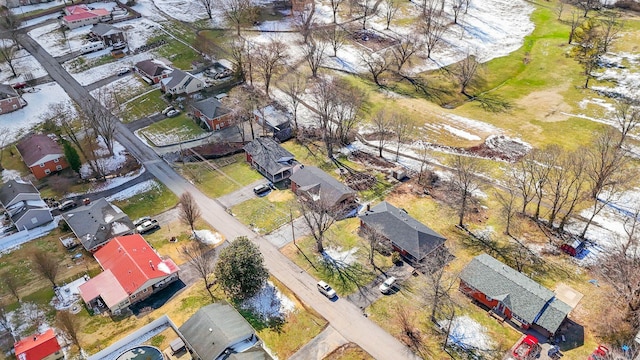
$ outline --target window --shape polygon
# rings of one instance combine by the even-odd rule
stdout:
[[[135,299],[137,295],[135,294],[134,294],[130,296],[131,299]]]
[[[15,104],[13,104],[13,108],[14,110],[17,109],[17,105]]]
[[[51,170],[49,169],[45,169],[44,173],[45,171],[45,175],[46,173],[47,175],[51,173]]]
[[[36,217],[32,217],[34,218],[31,218],[31,223],[33,224],[37,224],[38,220]]]
[[[54,159],[54,163],[59,163],[60,159],[59,158],[55,158],[57,159]]]
[[[57,165],[56,168],[56,170],[59,170],[57,171],[62,170],[62,165]]]
[[[143,290],[143,294],[144,293],[148,292],[148,288],[146,288]]]
[[[40,163],[39,165],[42,169],[45,165],[44,163]]]

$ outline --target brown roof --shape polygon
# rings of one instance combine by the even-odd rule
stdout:
[[[136,63],[135,66],[136,68],[143,72],[148,76],[154,77],[160,75],[164,72],[171,70],[159,61],[151,59],[148,60],[146,60]]]
[[[41,162],[45,157],[52,156],[51,159],[52,159],[59,155],[58,157],[63,157],[63,150],[59,144],[48,136],[40,134],[36,134],[25,138],[19,142],[16,146],[26,164],[30,167]]]

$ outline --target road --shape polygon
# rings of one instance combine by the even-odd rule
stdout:
[[[405,345],[363,315],[360,309],[345,299],[331,301],[318,294],[315,279],[279,252],[277,248],[263,238],[258,236],[232,216],[228,214],[218,202],[209,198],[177,173],[152,150],[136,137],[124,124],[118,122],[115,139],[120,143],[145,166],[148,171],[178,196],[189,191],[194,197],[202,212],[202,218],[229,240],[241,236],[246,236],[258,245],[264,257],[265,263],[270,273],[297,295],[302,301],[323,316],[346,339],[356,344],[377,359],[411,359],[418,358]],[[83,108],[102,107],[74,78],[69,75],[61,65],[36,42],[25,34],[19,34],[18,40],[23,47],[32,54],[73,100]]]

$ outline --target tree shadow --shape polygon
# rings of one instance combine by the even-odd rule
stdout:
[[[513,108],[512,103],[505,99],[497,95],[490,95],[485,93],[480,95],[470,98],[471,101],[474,101],[479,103],[482,109],[488,112],[497,113],[507,112]]]

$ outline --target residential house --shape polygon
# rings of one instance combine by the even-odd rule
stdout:
[[[160,81],[162,91],[175,95],[184,94],[190,94],[202,90],[204,87],[204,82],[189,73],[176,69],[171,72],[168,76]]]
[[[62,214],[64,219],[87,251],[94,252],[103,246],[110,240],[115,237],[135,233],[135,228],[132,222],[126,214],[116,206],[111,204],[104,197],[100,199]]]
[[[352,208],[356,202],[356,192],[344,184],[317,167],[309,166],[302,166],[290,176],[291,186],[292,191],[298,195],[312,201],[320,201],[329,206],[346,210]]]
[[[475,257],[463,270],[459,276],[460,280],[459,290],[468,296],[487,307],[493,312],[509,320],[524,329],[532,328],[544,335],[551,336],[556,332],[571,310],[569,305],[556,298],[554,293],[523,274],[506,265],[487,254],[482,254]]]
[[[65,16],[62,19],[63,24],[69,29],[73,29],[88,25],[96,24],[100,22],[111,20],[111,14],[109,10],[98,8],[100,9],[92,9],[83,3],[78,5],[69,6],[64,9]]]
[[[42,3],[50,2],[53,0],[41,0],[43,1],[37,0],[0,0],[0,7],[4,6],[10,9],[25,5],[37,4]]]
[[[47,135],[39,134],[35,134],[26,137],[19,142],[16,147],[24,162],[37,179],[41,179],[47,176],[53,172],[57,172],[69,167],[62,148],[55,139]]]
[[[272,105],[268,105],[268,106],[258,109],[253,112],[256,123],[262,127],[264,134],[262,135],[271,134],[280,141],[284,141],[292,137],[292,133],[290,115],[289,113]]]
[[[422,261],[426,257],[438,250],[442,249],[446,240],[443,236],[439,234],[409,215],[404,209],[399,209],[385,201],[371,208],[367,205],[367,210],[359,216],[361,228],[374,230],[379,232],[383,236],[390,241],[394,250],[399,252],[404,258],[413,263]]]
[[[42,200],[38,191],[30,182],[26,182],[19,180],[8,180],[0,189],[0,202],[4,208],[7,215],[19,231],[32,229],[48,223],[53,220],[50,210],[46,203]]]
[[[201,308],[178,329],[187,348],[191,352],[193,359],[202,360],[242,359],[261,360],[271,360],[271,356],[261,347],[261,342],[251,325],[230,305],[223,303],[213,303]]]
[[[51,328],[41,334],[36,334],[16,342],[14,346],[16,358],[19,360],[55,360],[64,358],[64,354],[54,332]]]
[[[232,126],[231,111],[223,107],[219,100],[212,98],[207,98],[196,102],[192,106],[192,115],[197,119],[204,123],[210,131],[216,131],[227,127]]]
[[[27,104],[21,98],[15,89],[11,85],[5,84],[0,84],[0,115],[6,113],[21,109],[21,108]]]
[[[281,147],[273,138],[257,138],[244,146],[247,161],[259,172],[270,181],[274,183],[287,179],[292,175],[294,167],[298,164],[295,160],[294,155],[282,147]]]
[[[79,286],[80,295],[87,306],[98,311],[107,309],[112,313],[116,314],[130,305],[143,300],[164,288],[169,284],[179,279],[179,267],[169,258],[162,259],[155,250],[138,234],[114,238],[95,253],[94,257],[104,271],[100,274]]]
[[[126,44],[125,33],[120,29],[111,25],[100,23],[95,25],[91,29],[91,35],[98,39],[107,47],[112,46],[116,44]]]
[[[170,74],[172,70],[166,65],[162,62],[158,60],[153,59],[149,59],[136,63],[134,67],[137,73],[146,81],[150,83],[155,84],[159,83],[162,79],[166,78]]]

